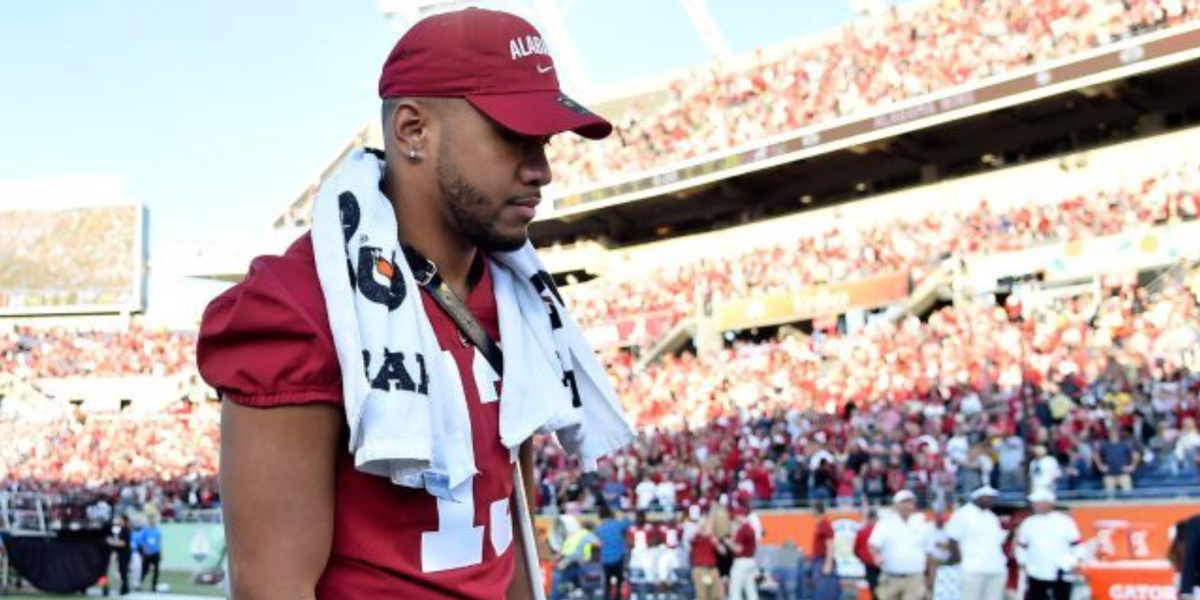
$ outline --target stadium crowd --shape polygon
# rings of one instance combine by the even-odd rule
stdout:
[[[1110,430],[1116,429],[1143,463],[1190,471],[1200,440],[1195,430],[1197,378],[1195,297],[1190,288],[1175,286],[1153,292],[1116,281],[1101,300],[1071,297],[1052,306],[1023,306],[1015,293],[1004,306],[968,303],[935,311],[927,320],[877,321],[851,334],[820,330],[810,337],[787,335],[768,343],[736,344],[713,357],[671,356],[643,371],[635,371],[630,356],[618,353],[609,365],[632,418],[646,432],[636,448],[605,464],[603,488],[635,506],[650,496],[645,481],[674,485],[680,504],[690,495],[743,494],[757,499],[862,498],[881,499],[900,484],[899,474],[915,473],[925,490],[947,496],[979,476],[1012,486],[1027,478],[1034,446],[1044,446],[1060,467],[1063,485],[1098,479],[1096,456]],[[651,277],[619,280],[593,299],[565,288],[575,312],[586,322],[672,306],[683,312],[700,293],[710,299],[859,277],[874,270],[919,269],[945,257],[1019,249],[1041,243],[1114,233],[1142,225],[1191,220],[1200,212],[1200,163],[1190,162],[1122,188],[1085,192],[1053,203],[1031,202],[1000,211],[982,201],[971,210],[914,216],[857,230],[842,226],[790,244],[655,271]],[[62,409],[35,417],[1,412],[0,435],[22,442],[3,448],[4,481],[28,489],[36,476],[62,489],[90,489],[132,481],[154,481],[161,490],[191,489],[200,498],[215,474],[216,417],[201,392],[181,389],[182,409],[155,415],[94,416]],[[19,379],[83,376],[194,375],[194,334],[147,330],[136,324],[120,334],[17,326],[0,337],[0,370]],[[582,502],[588,485],[551,445],[542,449],[545,505]]]
[[[574,187],[669,164],[826,121],[951,88],[1151,31],[1195,20],[1200,13],[1199,0],[937,0],[906,9],[898,7],[864,17],[823,38],[793,46],[780,57],[759,56],[753,68],[734,69],[719,65],[702,68],[668,85],[668,99],[653,111],[635,101],[617,122],[617,134],[600,143],[582,143],[566,136],[549,146],[550,163],[565,166],[555,178],[560,185]]]
[[[1194,220],[1200,213],[1200,161],[1188,161],[1127,185],[1075,194],[1065,198],[1030,198],[1028,202],[1002,210],[993,208],[986,198],[951,209],[884,220],[842,220],[818,233],[801,236],[784,244],[749,248],[745,252],[705,258],[692,262],[663,264],[646,273],[624,268],[598,282],[563,288],[583,328],[649,313],[668,313],[676,319],[695,313],[697,302],[708,307],[725,299],[797,291],[807,286],[849,281],[889,272],[909,272],[916,283],[922,280],[938,262],[949,256],[965,257],[1018,250],[1051,242],[1076,240],[1113,234],[1139,226]]]
[[[188,511],[216,507],[220,502],[216,478],[219,431],[219,404],[210,401],[194,402],[182,400],[161,411],[146,412],[130,409],[115,413],[91,413],[80,407],[41,398],[17,403],[7,402],[0,412],[0,438],[7,441],[0,446],[0,492],[41,494],[50,500],[48,519],[52,524],[88,519],[84,508],[102,501],[114,511],[144,510],[147,504],[155,505],[165,519],[181,517]]]
[[[599,478],[584,478],[575,465],[550,445],[540,455],[543,506],[569,511],[593,507],[603,495],[616,507],[673,509],[702,499],[735,498],[748,505],[753,501],[828,499],[843,503],[880,502],[906,485],[942,505],[985,482],[1018,492],[1037,484],[1075,489],[1102,482],[1109,489],[1127,491],[1139,466],[1194,475],[1200,444],[1197,431],[1200,360],[1196,277],[1188,285],[1172,284],[1156,294],[1126,284],[1108,288],[1102,298],[1072,297],[1035,309],[1017,302],[942,308],[923,323],[914,317],[895,323],[877,320],[857,334],[786,335],[773,343],[736,345],[711,358],[673,357],[636,373],[625,358],[611,365],[621,395],[643,433],[634,447],[603,463]]]
[[[567,511],[594,508],[601,495],[623,508],[674,508],[727,496],[748,505],[754,501],[881,501],[905,485],[944,503],[987,480],[1007,490],[1023,490],[1038,479],[1069,489],[1104,483],[1124,491],[1140,465],[1193,477],[1200,445],[1196,422],[1200,415],[1200,313],[1197,302],[1200,278],[1193,274],[1184,282],[1169,282],[1156,292],[1118,281],[1099,294],[1066,297],[1042,306],[1025,306],[1016,294],[1000,305],[980,303],[941,308],[927,319],[877,320],[856,333],[818,332],[810,337],[788,332],[767,343],[736,343],[709,359],[682,354],[636,372],[626,354],[609,365],[630,415],[642,433],[634,447],[602,463],[599,474],[587,476],[553,444],[544,440],[538,451],[541,507]],[[184,399],[164,411],[97,414],[43,399],[0,409],[0,437],[13,441],[0,447],[0,476],[5,490],[106,496],[112,504],[153,499],[169,518],[173,511],[213,506],[220,499],[216,485],[219,409],[213,401]],[[1107,458],[1124,454],[1128,461],[1102,472]]]
[[[43,378],[146,375],[160,377],[193,371],[195,363],[195,333],[142,328],[136,324],[121,331],[89,331],[63,327],[14,326],[0,336],[0,371],[32,381]]]

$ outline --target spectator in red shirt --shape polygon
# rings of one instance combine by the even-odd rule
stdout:
[[[749,520],[747,512],[739,509],[735,525],[733,548],[735,557],[730,576],[730,600],[758,600],[757,580],[757,567],[754,557],[757,550],[757,533]]]
[[[766,468],[761,460],[755,459],[753,465],[748,471],[748,476],[753,484],[755,492],[755,499],[762,501],[770,501],[774,492],[774,485],[772,480],[770,471]]]
[[[854,470],[847,467],[842,467],[838,473],[837,500],[838,506],[846,507],[854,504],[858,486],[858,477]]]
[[[699,529],[691,541],[691,557],[693,583],[696,593],[696,600],[722,600],[725,596],[724,585],[717,568],[718,543],[713,526],[713,512],[708,512],[702,520]]]
[[[813,600],[837,600],[840,596],[840,585],[837,572],[833,546],[835,534],[830,520],[826,514],[826,508],[824,503],[818,502],[812,507],[817,520],[815,528],[813,546],[813,556],[810,564],[811,572],[810,577],[813,588]]]
[[[868,509],[863,523],[856,534],[854,545],[855,556],[864,564],[866,580],[871,593],[872,599],[877,599],[876,590],[881,572],[870,549],[868,542],[878,520],[878,515],[875,509]]]

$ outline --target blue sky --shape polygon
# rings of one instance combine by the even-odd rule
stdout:
[[[191,0],[5,0],[0,6],[0,167],[0,180],[112,173],[124,176],[129,195],[150,207],[152,248],[162,244],[231,242],[261,236],[276,213],[297,194],[376,109],[375,87],[379,66],[398,35],[371,0]],[[600,85],[694,65],[707,57],[677,0],[577,0],[567,15],[567,24],[592,83]],[[742,52],[841,24],[851,17],[845,0],[708,0],[734,52]]]

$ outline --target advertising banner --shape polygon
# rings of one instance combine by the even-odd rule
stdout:
[[[775,325],[838,315],[851,310],[873,308],[897,302],[907,297],[911,289],[910,275],[906,272],[895,272],[849,282],[809,287],[797,293],[782,293],[750,298],[728,300],[722,303],[718,310],[719,328],[724,331]]]

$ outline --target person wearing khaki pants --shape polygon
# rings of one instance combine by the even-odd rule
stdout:
[[[885,573],[881,574],[878,592],[879,600],[927,600],[928,588],[926,580],[926,574],[922,572],[913,574],[891,574]]]
[[[934,529],[922,514],[916,512],[916,497],[910,490],[902,490],[893,497],[894,511],[880,518],[869,538],[868,545],[881,572],[877,595],[879,600],[927,600],[929,588],[928,581],[934,563],[929,556],[934,544]]]
[[[1117,491],[1128,492],[1133,489],[1132,475],[1137,469],[1139,457],[1131,441],[1122,428],[1114,426],[1110,428],[1108,439],[1100,445],[1094,459],[1097,469],[1103,476],[1105,491],[1111,495]]]
[[[696,533],[691,540],[691,559],[693,584],[696,594],[696,600],[724,600],[725,594],[723,583],[717,568],[717,539],[713,532],[712,517],[710,512],[702,521]]]

